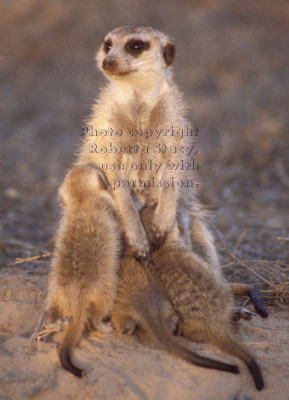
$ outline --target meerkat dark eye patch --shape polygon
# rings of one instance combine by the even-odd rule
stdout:
[[[175,57],[175,47],[173,43],[169,42],[170,43],[167,43],[164,49],[164,50],[163,54],[166,65],[166,66],[170,66],[173,62]]]
[[[104,51],[106,54],[111,50],[112,46],[112,42],[109,38],[108,40],[104,41],[103,47]]]
[[[141,40],[134,39],[130,39],[125,45],[125,51],[136,57],[136,56],[140,55],[143,51],[148,50],[150,46],[150,44],[149,42],[145,42]]]

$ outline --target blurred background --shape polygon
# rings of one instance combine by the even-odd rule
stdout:
[[[175,80],[183,91],[189,108],[189,117],[199,129],[199,145],[203,161],[201,168],[203,194],[212,213],[210,223],[215,234],[225,271],[229,279],[260,283],[265,286],[267,299],[285,301],[289,298],[288,221],[289,158],[288,154],[289,56],[289,6],[287,0],[245,0],[241,2],[232,0],[149,0],[145,1],[63,0],[15,0],[6,2],[2,0],[0,5],[1,143],[0,155],[1,181],[1,211],[0,248],[2,255],[1,265],[7,265],[16,259],[35,256],[50,251],[49,242],[53,236],[58,222],[59,212],[56,193],[68,168],[72,165],[79,141],[79,130],[84,118],[88,116],[98,88],[104,81],[95,67],[94,55],[105,34],[115,27],[132,23],[146,24],[165,32],[175,40],[177,55],[174,65]],[[23,269],[36,268],[30,263],[23,263]]]

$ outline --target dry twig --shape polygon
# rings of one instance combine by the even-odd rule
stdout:
[[[35,256],[23,259],[19,258],[18,258],[13,262],[9,263],[3,266],[9,266],[19,264],[26,262],[31,262],[37,260],[41,258],[46,258],[51,256],[51,253],[47,253],[42,255],[36,256]]]
[[[269,285],[269,286],[274,287],[274,284],[267,280],[259,274],[251,267],[247,264],[234,255],[228,248],[224,242],[219,232],[216,227],[214,227],[225,249],[232,258],[243,266],[249,270],[260,279]]]

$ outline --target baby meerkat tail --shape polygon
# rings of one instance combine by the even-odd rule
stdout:
[[[260,391],[265,387],[261,371],[255,359],[245,347],[244,345],[238,343],[235,339],[230,336],[226,337],[219,337],[214,340],[215,344],[222,350],[227,353],[237,357],[243,361],[246,365],[252,376],[256,387]]]
[[[150,305],[142,303],[141,308],[142,320],[145,324],[144,328],[149,332],[162,347],[170,353],[175,355],[180,358],[194,365],[205,368],[215,369],[236,374],[239,373],[238,367],[234,365],[229,364],[218,361],[201,356],[187,349],[182,346],[168,333],[159,311],[157,316],[155,318],[152,312]]]
[[[230,286],[231,289],[233,294],[238,296],[238,295],[242,296],[243,295],[248,296],[251,300],[254,306],[257,313],[263,318],[267,318],[269,314],[265,306],[264,306],[261,294],[258,288],[249,284],[235,283],[231,283]]]
[[[69,325],[66,332],[65,336],[60,346],[59,351],[59,356],[62,367],[73,374],[78,377],[82,377],[84,375],[84,371],[73,364],[71,360],[73,347],[78,343],[84,330],[85,323],[87,318],[87,314],[85,310],[81,306],[81,302],[77,307],[77,308],[73,315],[73,320]]]

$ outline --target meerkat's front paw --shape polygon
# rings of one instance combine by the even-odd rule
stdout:
[[[142,264],[145,263],[147,263],[149,258],[149,250],[150,250],[148,241],[146,237],[143,240],[143,241],[138,242],[134,241],[131,245],[134,256],[136,260]]]
[[[143,267],[147,267],[148,264],[150,260],[150,257],[149,252],[145,253],[142,253],[141,255],[138,253],[134,252],[134,256],[137,262],[139,262]]]
[[[154,251],[159,249],[165,242],[167,238],[168,232],[168,230],[155,225],[154,224],[152,228],[151,243],[151,250]]]
[[[151,247],[151,251],[153,251],[157,250],[164,244],[166,240],[172,224],[173,219],[169,214],[165,214],[161,212],[156,209],[154,214],[153,221],[150,228]]]
[[[165,243],[168,233],[169,232],[164,232],[164,233],[156,231],[156,232],[153,233],[152,238],[151,250],[153,251],[157,250]]]

